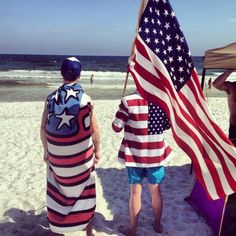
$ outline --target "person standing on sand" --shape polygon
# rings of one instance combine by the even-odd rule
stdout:
[[[215,79],[212,84],[217,89],[226,92],[228,96],[228,100],[229,116],[229,138],[234,145],[235,147],[236,145],[236,82],[232,82],[226,81],[226,80],[234,70],[232,69],[228,69],[230,70],[227,70],[222,74]]]
[[[53,235],[66,233],[76,231],[86,230],[86,236],[93,236],[92,227],[92,220],[94,215],[96,202],[95,179],[94,166],[100,158],[100,134],[92,104],[90,97],[85,94],[81,86],[77,81],[80,77],[81,65],[78,59],[74,57],[66,58],[61,67],[61,74],[63,77],[63,84],[55,91],[48,96],[45,105],[42,117],[41,128],[41,139],[44,150],[44,161],[48,163],[47,174],[47,207],[49,224]]]
[[[130,186],[130,200],[129,204],[130,222],[129,227],[121,226],[117,229],[122,233],[129,236],[135,236],[136,234],[138,219],[141,208],[142,181],[144,177],[147,177],[150,192],[152,200],[153,215],[154,215],[153,229],[160,234],[163,230],[163,227],[161,223],[161,218],[163,206],[163,202],[160,188],[160,184],[164,178],[164,163],[171,150],[164,140],[163,133],[164,130],[170,128],[170,122],[165,112],[155,105],[150,103],[143,99],[139,93],[135,92],[136,93],[123,97],[119,106],[115,119],[112,124],[112,127],[115,132],[120,132],[124,127],[124,135],[118,156],[119,160],[123,163],[125,163],[128,174],[128,179]]]

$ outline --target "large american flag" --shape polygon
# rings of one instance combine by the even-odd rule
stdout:
[[[212,199],[217,199],[236,192],[236,154],[235,149],[225,134],[213,120],[210,114],[204,95],[202,91],[197,73],[194,67],[189,49],[182,31],[170,4],[168,0],[145,0],[144,7],[140,20],[138,31],[134,43],[134,54],[129,66],[129,70],[133,77],[137,87],[141,95],[150,102],[157,103],[166,111],[170,118],[172,126],[172,132],[175,140],[179,147],[184,150],[191,159],[194,167],[196,177],[206,190]]]

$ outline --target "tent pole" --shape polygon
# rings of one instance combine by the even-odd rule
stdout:
[[[204,88],[205,76],[206,72],[206,68],[203,68],[202,77],[201,85],[202,91]]]

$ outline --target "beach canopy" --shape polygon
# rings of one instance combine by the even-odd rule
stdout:
[[[207,50],[205,53],[204,62],[204,68],[209,69],[235,69],[236,67],[236,42],[233,43],[225,46],[224,47]]]
[[[203,67],[202,78],[201,85],[202,89],[204,86],[205,74],[207,69],[236,69],[236,42],[230,44],[220,48],[211,49],[206,51],[204,56]]]

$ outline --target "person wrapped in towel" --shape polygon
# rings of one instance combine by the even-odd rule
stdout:
[[[90,97],[86,95],[81,86],[77,81],[80,77],[81,65],[78,59],[73,56],[64,60],[61,67],[61,74],[63,77],[63,84],[55,91],[48,96],[46,101],[41,124],[41,138],[44,150],[44,160],[48,163],[47,176],[47,205],[48,217],[50,228],[53,233],[63,233],[86,230],[87,236],[93,235],[92,228],[92,219],[94,215],[96,203],[95,180],[94,166],[100,158],[100,134],[92,104]]]
[[[163,131],[170,128],[170,122],[165,112],[160,107],[149,102],[142,98],[138,91],[133,94],[123,97],[120,104],[114,120],[112,124],[112,127],[115,132],[120,132],[124,127],[124,137],[122,141],[118,156],[120,162],[124,163],[126,167],[128,175],[128,181],[130,185],[130,201],[129,206],[130,222],[128,227],[122,225],[117,229],[124,234],[130,236],[135,236],[137,227],[138,219],[141,208],[141,203],[142,181],[144,177],[147,177],[152,200],[153,216],[154,214],[153,229],[160,234],[163,230],[163,227],[161,223],[161,218],[163,206],[163,202],[160,188],[160,184],[164,178],[164,165],[171,150],[171,149],[164,140]]]

